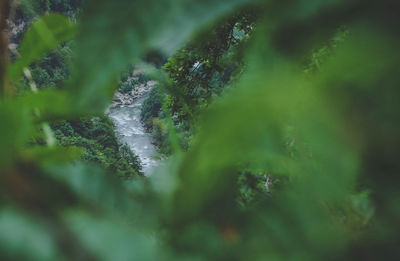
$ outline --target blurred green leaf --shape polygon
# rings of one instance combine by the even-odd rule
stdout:
[[[31,123],[33,123],[28,111],[24,106],[19,106],[18,103],[7,101],[0,101],[0,164],[2,167],[1,171],[5,169],[5,167],[10,165],[15,158],[20,149],[26,144],[32,134],[33,130]]]
[[[78,159],[83,153],[83,149],[78,147],[59,147],[61,146],[55,147],[48,147],[38,146],[22,152],[22,156],[25,160],[30,161],[34,161],[38,162],[45,167],[49,165],[60,164],[65,164]]]
[[[9,260],[18,260],[22,259],[27,260],[36,260],[40,261],[45,260],[59,260],[60,257],[58,253],[56,244],[44,227],[35,222],[24,213],[18,212],[10,208],[2,208],[0,211],[0,250],[3,257],[7,256]]]
[[[68,185],[75,193],[96,205],[100,206],[101,205],[108,208],[122,210],[127,208],[131,202],[129,198],[129,194],[124,190],[120,181],[114,177],[108,175],[96,166],[90,166],[80,163],[72,165],[66,165],[56,166],[58,165],[48,166],[46,169],[47,173],[56,179]]]
[[[75,25],[66,17],[58,14],[50,14],[44,16],[33,23],[24,36],[24,38],[18,49],[19,57],[14,63],[9,66],[8,70],[8,74],[11,81],[16,81],[22,75],[24,68],[28,67],[32,62],[38,59],[64,42],[69,40],[74,36],[76,29]]]
[[[81,244],[82,244],[95,253],[100,260],[155,260],[160,257],[159,249],[161,246],[156,241],[153,235],[144,233],[139,227],[133,229],[129,223],[125,223],[125,221],[116,219],[110,216],[101,220],[94,216],[87,215],[86,213],[78,211],[69,211],[64,214],[64,218],[79,238]]]
[[[73,78],[70,84],[78,99],[76,105],[85,110],[94,112],[103,111],[108,104],[117,86],[117,78],[129,63],[137,62],[146,52],[155,49],[160,49],[170,53],[182,45],[198,29],[214,21],[219,17],[233,10],[241,4],[249,2],[251,0],[205,0],[201,1],[185,0],[171,1],[167,0],[159,1],[137,1],[115,0],[113,1],[86,1],[83,18],[77,40],[76,66],[73,72]]]
[[[26,93],[16,99],[17,103],[31,110],[38,110],[40,113],[36,115],[36,121],[40,122],[52,120],[57,120],[75,118],[88,115],[89,113],[82,111],[78,110],[74,105],[75,98],[66,90],[46,89],[36,93],[32,92]]]
[[[211,107],[202,120],[195,142],[184,157],[178,173],[182,183],[176,192],[171,222],[182,230],[200,215],[211,216],[212,222],[218,223],[234,218],[235,208],[232,203],[236,194],[233,184],[237,177],[236,173],[244,167],[264,170],[264,173],[286,175],[291,178],[291,185],[284,188],[282,195],[274,199],[274,203],[268,202],[259,206],[261,220],[253,221],[256,227],[265,227],[263,239],[265,244],[269,244],[269,240],[277,242],[272,243],[268,253],[273,253],[282,247],[293,257],[303,254],[302,249],[318,245],[322,250],[303,257],[323,255],[343,249],[345,242],[343,231],[335,229],[331,226],[324,204],[332,204],[345,200],[354,188],[359,164],[357,147],[353,146],[342,121],[321,91],[322,87],[312,80],[307,80],[291,61],[277,54],[269,53],[269,60],[265,61],[263,55],[253,57],[249,62],[248,70],[238,84],[237,88]],[[252,46],[252,51],[261,49],[270,50],[268,39],[259,34]],[[293,140],[296,153],[291,155],[285,144],[289,144]],[[340,243],[333,245],[332,241],[338,240]]]

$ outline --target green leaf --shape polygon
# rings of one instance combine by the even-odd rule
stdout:
[[[15,260],[21,258],[21,260],[61,260],[55,243],[48,232],[43,225],[36,223],[25,213],[18,212],[11,208],[4,208],[0,210],[0,237],[1,257],[8,256],[7,260]]]
[[[39,163],[43,166],[58,164],[65,164],[78,159],[83,153],[83,149],[78,147],[71,146],[67,147],[60,147],[62,146],[52,147],[36,146],[34,147],[22,152],[22,156],[26,159],[34,160]]]
[[[48,89],[44,89],[39,92],[35,93],[31,92],[24,95],[20,97],[16,100],[18,104],[20,104],[31,110],[35,110],[41,112],[37,116],[37,121],[40,122],[54,120],[58,120],[75,118],[87,115],[86,111],[79,111],[74,105],[74,99],[68,91],[64,90]]]
[[[67,185],[78,195],[96,204],[97,207],[102,206],[109,208],[116,209],[114,208],[125,209],[131,202],[129,196],[123,188],[120,181],[114,177],[108,175],[102,170],[94,166],[85,165],[79,162],[73,165],[60,165],[48,166],[45,171],[51,176]]]
[[[67,17],[57,14],[49,14],[51,15],[46,15],[33,23],[26,33],[22,42],[18,49],[19,57],[14,63],[9,66],[8,70],[8,74],[11,81],[16,81],[23,74],[23,69],[29,66],[34,61],[38,59],[64,42],[70,40],[74,36],[76,27]]]
[[[156,260],[160,258],[160,249],[162,245],[157,243],[154,236],[150,233],[144,231],[138,227],[134,228],[129,223],[124,220],[117,219],[112,215],[105,216],[102,220],[95,215],[90,215],[81,211],[66,211],[63,215],[65,221],[77,237],[82,245],[98,255],[99,260]]]
[[[24,145],[25,145],[29,138],[32,133],[32,129],[31,120],[29,113],[22,105],[20,107],[18,103],[4,102],[0,103],[0,165],[2,166],[2,170],[4,170],[4,166],[10,164],[18,151]]]

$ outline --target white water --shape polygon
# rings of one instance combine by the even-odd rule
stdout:
[[[146,132],[140,120],[141,106],[145,98],[145,94],[144,96],[135,100],[132,105],[120,105],[113,108],[109,109],[108,115],[114,123],[116,128],[116,133],[121,142],[126,143],[135,154],[139,157],[142,164],[145,175],[150,175],[154,167],[158,165],[159,161],[155,146],[151,142],[151,135]]]

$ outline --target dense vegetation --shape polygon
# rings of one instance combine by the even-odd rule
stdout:
[[[398,178],[400,149],[398,53],[400,38],[398,31],[400,4],[392,0],[377,1],[341,0],[319,1],[176,0],[164,1],[85,0],[81,11],[78,1],[21,1],[20,10],[33,10],[33,21],[14,54],[9,52],[5,30],[10,1],[2,0],[1,4],[0,79],[0,259],[11,260],[375,260],[400,258],[397,244],[400,227]],[[138,178],[139,163],[128,148],[118,144],[111,121],[103,115],[117,89],[128,92],[136,85],[128,67],[132,65],[145,71],[159,82],[143,105],[142,116],[145,126],[152,131],[161,151],[170,156],[151,177]],[[65,15],[47,14],[54,10]]]
[[[91,119],[79,119],[81,120],[67,122],[67,121],[58,122],[52,125],[55,136],[61,146],[74,146],[83,148],[84,152],[81,157],[85,162],[92,163],[96,163],[103,168],[120,177],[129,178],[140,174],[141,167],[138,157],[125,145],[120,145],[114,133],[113,124],[106,116],[102,116]]]
[[[153,89],[143,105],[142,118],[146,127],[152,131],[156,142],[162,153],[169,154],[173,151],[169,141],[168,128],[163,127],[166,123],[166,114],[162,111],[163,106],[171,116],[179,138],[181,147],[186,151],[194,135],[194,129],[199,114],[217,97],[221,96],[225,88],[229,87],[237,76],[242,72],[244,67],[242,53],[253,27],[257,14],[255,10],[249,8],[219,22],[213,29],[203,32],[183,48],[178,51],[163,65],[162,70],[167,73],[169,79],[156,89]]]
[[[18,16],[17,18],[20,18],[26,20],[33,19],[38,15],[42,15],[49,12],[56,12],[71,16],[75,15],[78,12],[82,5],[83,0],[37,0],[33,1],[27,0],[21,0],[21,4],[17,10]]]

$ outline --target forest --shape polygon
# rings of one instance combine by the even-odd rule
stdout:
[[[166,260],[189,261],[212,260],[400,260],[400,115],[400,51],[400,2],[394,0],[113,0],[0,0],[0,260]]]

